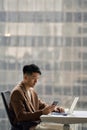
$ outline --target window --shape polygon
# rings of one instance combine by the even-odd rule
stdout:
[[[73,18],[75,22],[76,22],[80,23],[82,20],[82,12],[75,12],[77,13],[73,13],[73,17],[75,18]]]

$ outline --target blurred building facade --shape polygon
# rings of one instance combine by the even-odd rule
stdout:
[[[0,78],[0,91],[3,91],[9,89],[11,90],[16,84],[22,80],[22,68],[24,64],[29,64],[34,63],[40,66],[42,71],[42,75],[40,80],[36,86],[36,90],[41,98],[50,104],[54,99],[59,100],[60,105],[64,105],[65,107],[69,105],[68,103],[72,101],[75,95],[80,97],[79,101],[77,105],[77,109],[82,109],[86,110],[87,108],[87,50],[87,0],[0,0],[0,71],[1,75]],[[0,96],[0,130],[6,130],[9,125],[4,112],[4,109],[2,101]],[[78,127],[79,130],[87,130],[87,125],[79,126]]]

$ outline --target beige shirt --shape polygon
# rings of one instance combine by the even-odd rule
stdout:
[[[30,101],[31,99],[31,94],[29,90],[27,91]]]

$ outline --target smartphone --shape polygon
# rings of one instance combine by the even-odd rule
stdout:
[[[58,103],[58,101],[53,101],[52,105],[57,105]]]

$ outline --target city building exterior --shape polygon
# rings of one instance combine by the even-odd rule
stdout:
[[[0,81],[0,91],[8,90],[12,90],[15,85],[22,80],[22,69],[23,65],[28,64],[34,63],[40,66],[42,71],[42,75],[40,79],[35,88],[40,97],[41,98],[48,103],[51,104],[53,100],[59,100],[59,104],[65,107],[70,106],[72,101],[75,96],[79,96],[80,98],[76,107],[78,109],[83,110],[87,110],[87,52],[87,0],[0,0],[0,74],[1,72]],[[9,125],[2,101],[0,96],[0,130],[9,128]],[[78,125],[75,130],[86,130],[87,126],[85,125]]]

